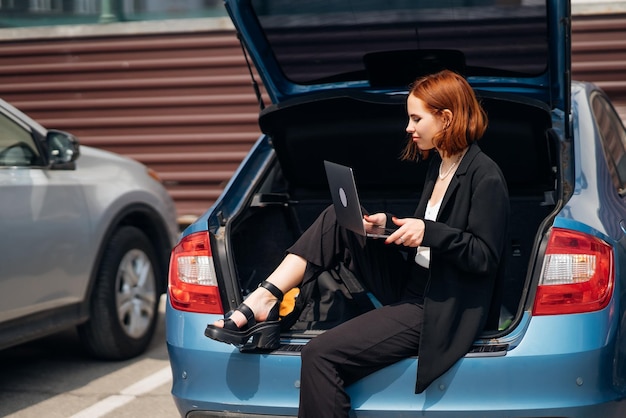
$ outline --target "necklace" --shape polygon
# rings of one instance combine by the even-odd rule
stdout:
[[[458,156],[455,162],[447,169],[445,173],[442,173],[443,159],[440,164],[439,171],[439,179],[443,180],[449,175],[459,162],[464,154],[463,152],[458,155]]]

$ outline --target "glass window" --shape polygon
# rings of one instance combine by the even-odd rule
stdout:
[[[285,76],[295,83],[305,84],[329,81],[349,81],[388,76],[388,68],[401,68],[404,62],[417,62],[408,52],[424,53],[426,58],[420,62],[427,63],[431,55],[441,54],[440,59],[452,61],[448,68],[457,68],[468,76],[477,75],[535,76],[544,72],[548,61],[547,7],[545,1],[449,0],[358,0],[339,2],[328,0],[252,0],[252,4],[265,35]],[[396,51],[395,55],[379,54],[383,51]]]
[[[73,24],[88,24],[105,23],[117,21],[130,21],[214,17],[222,17],[227,15],[221,0],[0,0],[0,28],[32,26],[43,26]]]
[[[592,98],[592,108],[601,137],[604,153],[610,173],[616,188],[622,195],[626,190],[626,131],[619,116],[609,101],[603,96],[599,94],[595,94]]]
[[[33,166],[38,166],[44,164],[31,133],[27,131],[10,119],[0,113],[0,167]]]

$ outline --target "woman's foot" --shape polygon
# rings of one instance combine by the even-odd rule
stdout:
[[[225,315],[224,319],[208,325],[205,331],[205,336],[218,341],[239,346],[248,349],[276,349],[280,343],[279,309],[284,293],[277,287],[268,281],[264,281],[259,286],[239,307]],[[257,309],[256,314],[253,308]]]
[[[297,255],[289,253],[270,276],[260,284],[260,288],[253,291],[237,309],[226,314],[224,320],[219,320],[212,324],[207,325],[205,332],[206,336],[215,340],[239,346],[243,346],[242,350],[255,349],[276,349],[280,344],[280,325],[279,321],[280,303],[283,297],[283,289],[288,290],[298,286],[302,281],[307,264],[305,259]]]
[[[266,321],[270,312],[279,301],[277,296],[264,287],[258,286],[245,300],[245,305],[249,307],[254,314],[254,320],[257,322],[262,322]],[[244,327],[248,321],[245,314],[237,309],[232,311],[228,317],[238,328]],[[226,318],[215,321],[213,325],[219,328],[223,328]]]

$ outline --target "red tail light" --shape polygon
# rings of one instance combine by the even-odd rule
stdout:
[[[583,233],[558,228],[554,228],[551,232],[547,247],[539,285],[537,291],[533,311],[533,315],[547,315],[580,313],[596,311],[606,307],[611,297],[613,290],[614,277],[613,254],[612,247],[605,242],[595,237]]]
[[[223,312],[211,250],[207,232],[199,232],[184,237],[178,245],[172,250],[169,271],[169,292],[170,302],[174,308],[185,311],[216,314],[223,314]]]

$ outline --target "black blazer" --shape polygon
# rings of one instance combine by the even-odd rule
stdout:
[[[425,230],[422,244],[431,248],[430,272],[424,299],[424,321],[419,350],[416,393],[421,393],[436,379],[448,370],[455,362],[466,354],[475,340],[487,324],[490,309],[494,311],[492,317],[496,326],[499,315],[499,303],[494,303],[495,309],[491,307],[504,274],[504,251],[507,238],[510,212],[508,193],[505,180],[497,164],[481,151],[478,145],[472,144],[456,171],[444,196],[436,221],[425,220]],[[434,154],[427,173],[424,189],[415,214],[416,218],[423,218],[438,175],[440,157]]]

